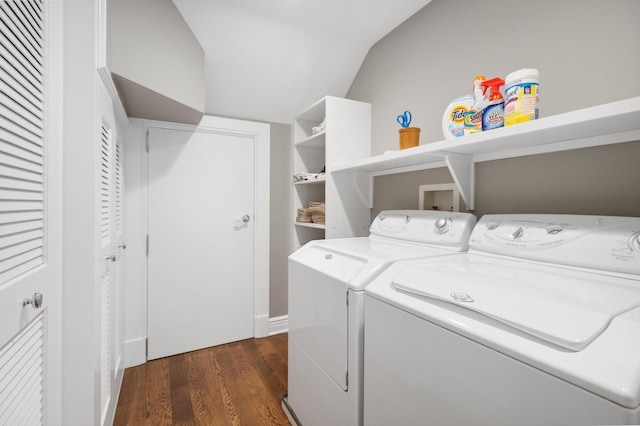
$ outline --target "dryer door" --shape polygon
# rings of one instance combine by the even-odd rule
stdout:
[[[289,334],[331,379],[344,390],[347,391],[348,347],[347,323],[348,317],[347,294],[347,283],[364,267],[364,260],[316,247],[310,247],[291,256],[289,264]]]

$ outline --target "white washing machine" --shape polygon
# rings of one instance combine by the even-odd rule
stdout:
[[[428,259],[395,263],[371,283],[365,291],[365,326],[364,421],[365,425],[522,424],[639,424],[640,417],[640,218],[551,215],[492,215],[481,218],[471,235],[468,253],[441,259]]]
[[[284,400],[285,406],[300,424],[307,426],[318,425],[362,425],[363,319],[364,289],[370,281],[396,260],[453,255],[467,250],[469,236],[476,222],[475,216],[467,213],[410,210],[410,211],[382,211],[371,224],[369,237],[311,241],[289,257],[289,302],[288,395]]]

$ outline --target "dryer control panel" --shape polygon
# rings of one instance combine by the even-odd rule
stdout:
[[[468,213],[421,210],[390,210],[380,212],[373,222],[370,228],[371,236],[387,238],[399,241],[409,241],[419,243],[453,247],[457,248],[461,251],[467,251],[469,237],[476,222],[476,217]]]
[[[475,227],[470,238],[470,249],[519,258],[622,273],[640,274],[640,218],[578,215],[529,215],[515,214],[513,215],[485,215]]]

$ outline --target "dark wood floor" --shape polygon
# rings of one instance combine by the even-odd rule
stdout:
[[[151,361],[139,366],[126,369],[113,425],[289,425],[288,421],[281,407],[281,398],[287,388],[287,334],[258,339],[250,339]]]

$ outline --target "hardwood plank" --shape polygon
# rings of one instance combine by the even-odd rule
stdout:
[[[254,343],[264,360],[269,372],[263,379],[267,384],[274,381],[280,384],[280,389],[276,389],[286,394],[288,376],[287,374],[288,352],[288,344],[287,335],[280,335],[272,336],[267,339],[255,339]]]
[[[123,382],[129,380],[133,383],[125,387],[121,390],[119,402],[114,422],[115,425],[140,425],[171,424],[171,418],[168,383],[168,370],[166,361],[152,362],[126,370]],[[128,416],[120,413],[122,405],[128,407]]]
[[[172,425],[172,411],[170,394],[169,367],[168,360],[165,358],[153,363],[149,366],[148,372],[149,378],[145,391],[146,398],[143,398],[144,410],[141,414],[145,424],[158,425]]]
[[[238,411],[233,399],[226,376],[226,372],[227,368],[225,364],[220,362],[219,357],[219,347],[211,348],[207,353],[210,363],[213,368],[213,372],[208,374],[208,380],[214,386],[212,389],[222,407],[221,415],[222,414],[227,422],[224,424],[237,425],[241,423],[238,415]]]
[[[284,365],[284,371],[286,371],[286,363],[282,364],[282,361],[269,342],[262,342],[261,339],[255,339],[252,344],[246,347],[247,352],[250,354],[251,358],[256,360],[255,365],[256,370],[259,375],[262,382],[266,384],[270,395],[281,395],[286,392],[287,380],[286,375],[280,373],[282,370],[282,365]]]
[[[274,374],[270,361],[270,357],[261,351],[260,346],[264,349],[270,348],[274,352],[273,347],[268,341],[268,339],[251,339],[248,344],[243,346],[248,356],[247,359],[251,360],[247,367],[253,370],[259,388],[259,394],[262,398],[258,399],[258,409],[263,413],[261,417],[265,420],[262,424],[271,425],[286,425],[288,422],[281,408],[281,397],[286,391],[286,376],[284,385],[278,381],[278,374]],[[283,373],[286,373],[286,365],[284,365]]]
[[[216,373],[214,374],[208,351],[196,351],[187,354],[187,374],[190,385],[190,395],[194,419],[198,425],[220,425],[228,423],[224,408],[222,401],[217,395],[216,390],[219,384]]]
[[[280,405],[282,395],[286,392],[287,380],[287,335],[283,334],[261,339],[250,339],[152,361],[126,370],[113,425],[288,425],[288,421]]]
[[[114,425],[124,425],[129,423],[132,416],[140,410],[139,399],[131,397],[140,393],[144,383],[140,378],[141,376],[141,371],[143,366],[137,366],[127,369],[124,375],[120,392],[120,396],[114,420]]]
[[[170,393],[172,420],[172,424],[189,425],[194,425],[195,423],[190,395],[190,385],[187,373],[187,354],[173,356],[168,358],[169,367]]]
[[[257,419],[262,418],[263,414],[258,407],[263,403],[260,393],[264,389],[258,389],[258,379],[255,373],[250,367],[243,345],[233,343],[220,348],[217,356],[221,369],[221,377],[225,384],[231,398],[237,409],[238,416],[241,423],[245,423],[250,419]]]
[[[234,379],[229,381],[233,399],[237,406],[240,418],[243,424],[260,424],[269,425],[288,424],[280,406],[280,398],[282,394],[279,387],[274,387],[264,381],[264,377],[259,371],[264,369],[264,360],[259,357],[252,356],[255,352],[255,338],[235,344],[230,344],[224,353],[224,361],[230,364],[228,371]]]

